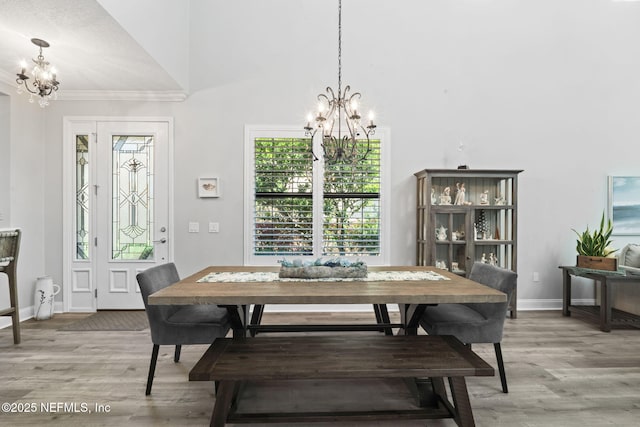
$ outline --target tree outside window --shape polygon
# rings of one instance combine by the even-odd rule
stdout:
[[[254,163],[254,176],[252,252],[254,256],[302,257],[339,256],[379,256],[381,252],[381,171],[380,140],[371,140],[371,151],[365,160],[354,164],[335,163],[319,165],[314,159],[310,138],[291,138],[257,137],[253,139]],[[314,186],[314,181],[322,184]]]

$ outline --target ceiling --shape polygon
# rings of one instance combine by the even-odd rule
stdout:
[[[57,70],[60,83],[59,97],[63,99],[82,93],[125,93],[129,91],[139,93],[180,93],[184,96],[184,90],[96,0],[0,0],[0,80],[14,85],[20,60],[29,62],[38,55],[38,47],[31,43],[31,38],[39,38],[48,41],[51,46],[43,50],[43,55]]]

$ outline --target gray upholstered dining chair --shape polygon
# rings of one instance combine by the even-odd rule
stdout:
[[[19,344],[21,340],[20,331],[17,276],[17,265],[21,236],[21,230],[17,228],[12,229],[0,229],[0,273],[6,274],[8,279],[10,307],[5,309],[0,309],[0,316],[11,316],[12,320],[13,336],[14,344]]]
[[[148,296],[180,280],[177,270],[174,263],[168,263],[147,269],[136,276],[141,292],[150,326],[153,347],[145,395],[149,395],[151,391],[160,345],[175,345],[174,362],[179,362],[181,346],[191,344],[210,344],[217,338],[226,336],[230,328],[229,316],[226,309],[213,305],[148,305]]]
[[[517,274],[513,271],[504,269],[487,264],[475,262],[468,277],[472,280],[503,292],[507,295],[507,301],[502,303],[442,304],[428,307],[420,321],[420,325],[431,335],[453,335],[469,347],[472,343],[493,343],[496,355],[503,392],[508,393],[507,383],[501,349],[504,323],[508,307],[517,284]]]

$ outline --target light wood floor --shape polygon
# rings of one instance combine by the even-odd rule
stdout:
[[[0,330],[0,403],[35,404],[36,413],[0,414],[0,425],[15,426],[37,425],[92,426],[140,425],[207,426],[213,406],[213,386],[208,382],[188,382],[187,374],[207,346],[188,346],[183,348],[181,363],[173,364],[173,347],[161,347],[152,395],[146,398],[144,392],[149,360],[152,346],[148,330],[136,332],[83,332],[57,331],[58,327],[86,315],[82,314],[58,314],[51,321],[23,321],[22,344],[14,347],[10,328]],[[578,318],[563,318],[559,312],[520,312],[518,319],[506,321],[503,349],[510,393],[502,394],[498,377],[470,378],[468,384],[476,422],[480,426],[640,426],[640,329],[617,329],[610,333],[600,332],[597,327]],[[313,401],[321,405],[341,405],[343,401],[382,399],[386,405],[394,401],[405,405],[406,391],[401,385],[370,381],[360,385],[340,384],[337,390],[324,384],[312,384],[310,389],[302,390],[295,384],[273,384],[268,388],[251,391],[258,407],[271,399],[287,404],[295,399]],[[301,322],[301,316],[311,322],[333,321],[342,322],[369,317],[364,314],[302,315],[265,313],[264,322]],[[389,426],[454,426],[451,420],[375,423],[366,425]],[[44,410],[41,404],[76,404],[78,412],[85,403],[92,413]],[[493,345],[475,345],[474,350],[495,366]],[[95,413],[95,404],[110,406],[109,413]],[[339,424],[351,426],[364,424]]]

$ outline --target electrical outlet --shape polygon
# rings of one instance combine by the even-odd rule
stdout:
[[[199,231],[199,223],[197,222],[189,222],[189,229],[188,227],[189,233],[198,233]]]
[[[215,222],[210,222],[209,225],[209,233],[218,233],[219,231],[219,223]]]
[[[539,282],[539,273],[537,272],[533,272],[533,282]]]

